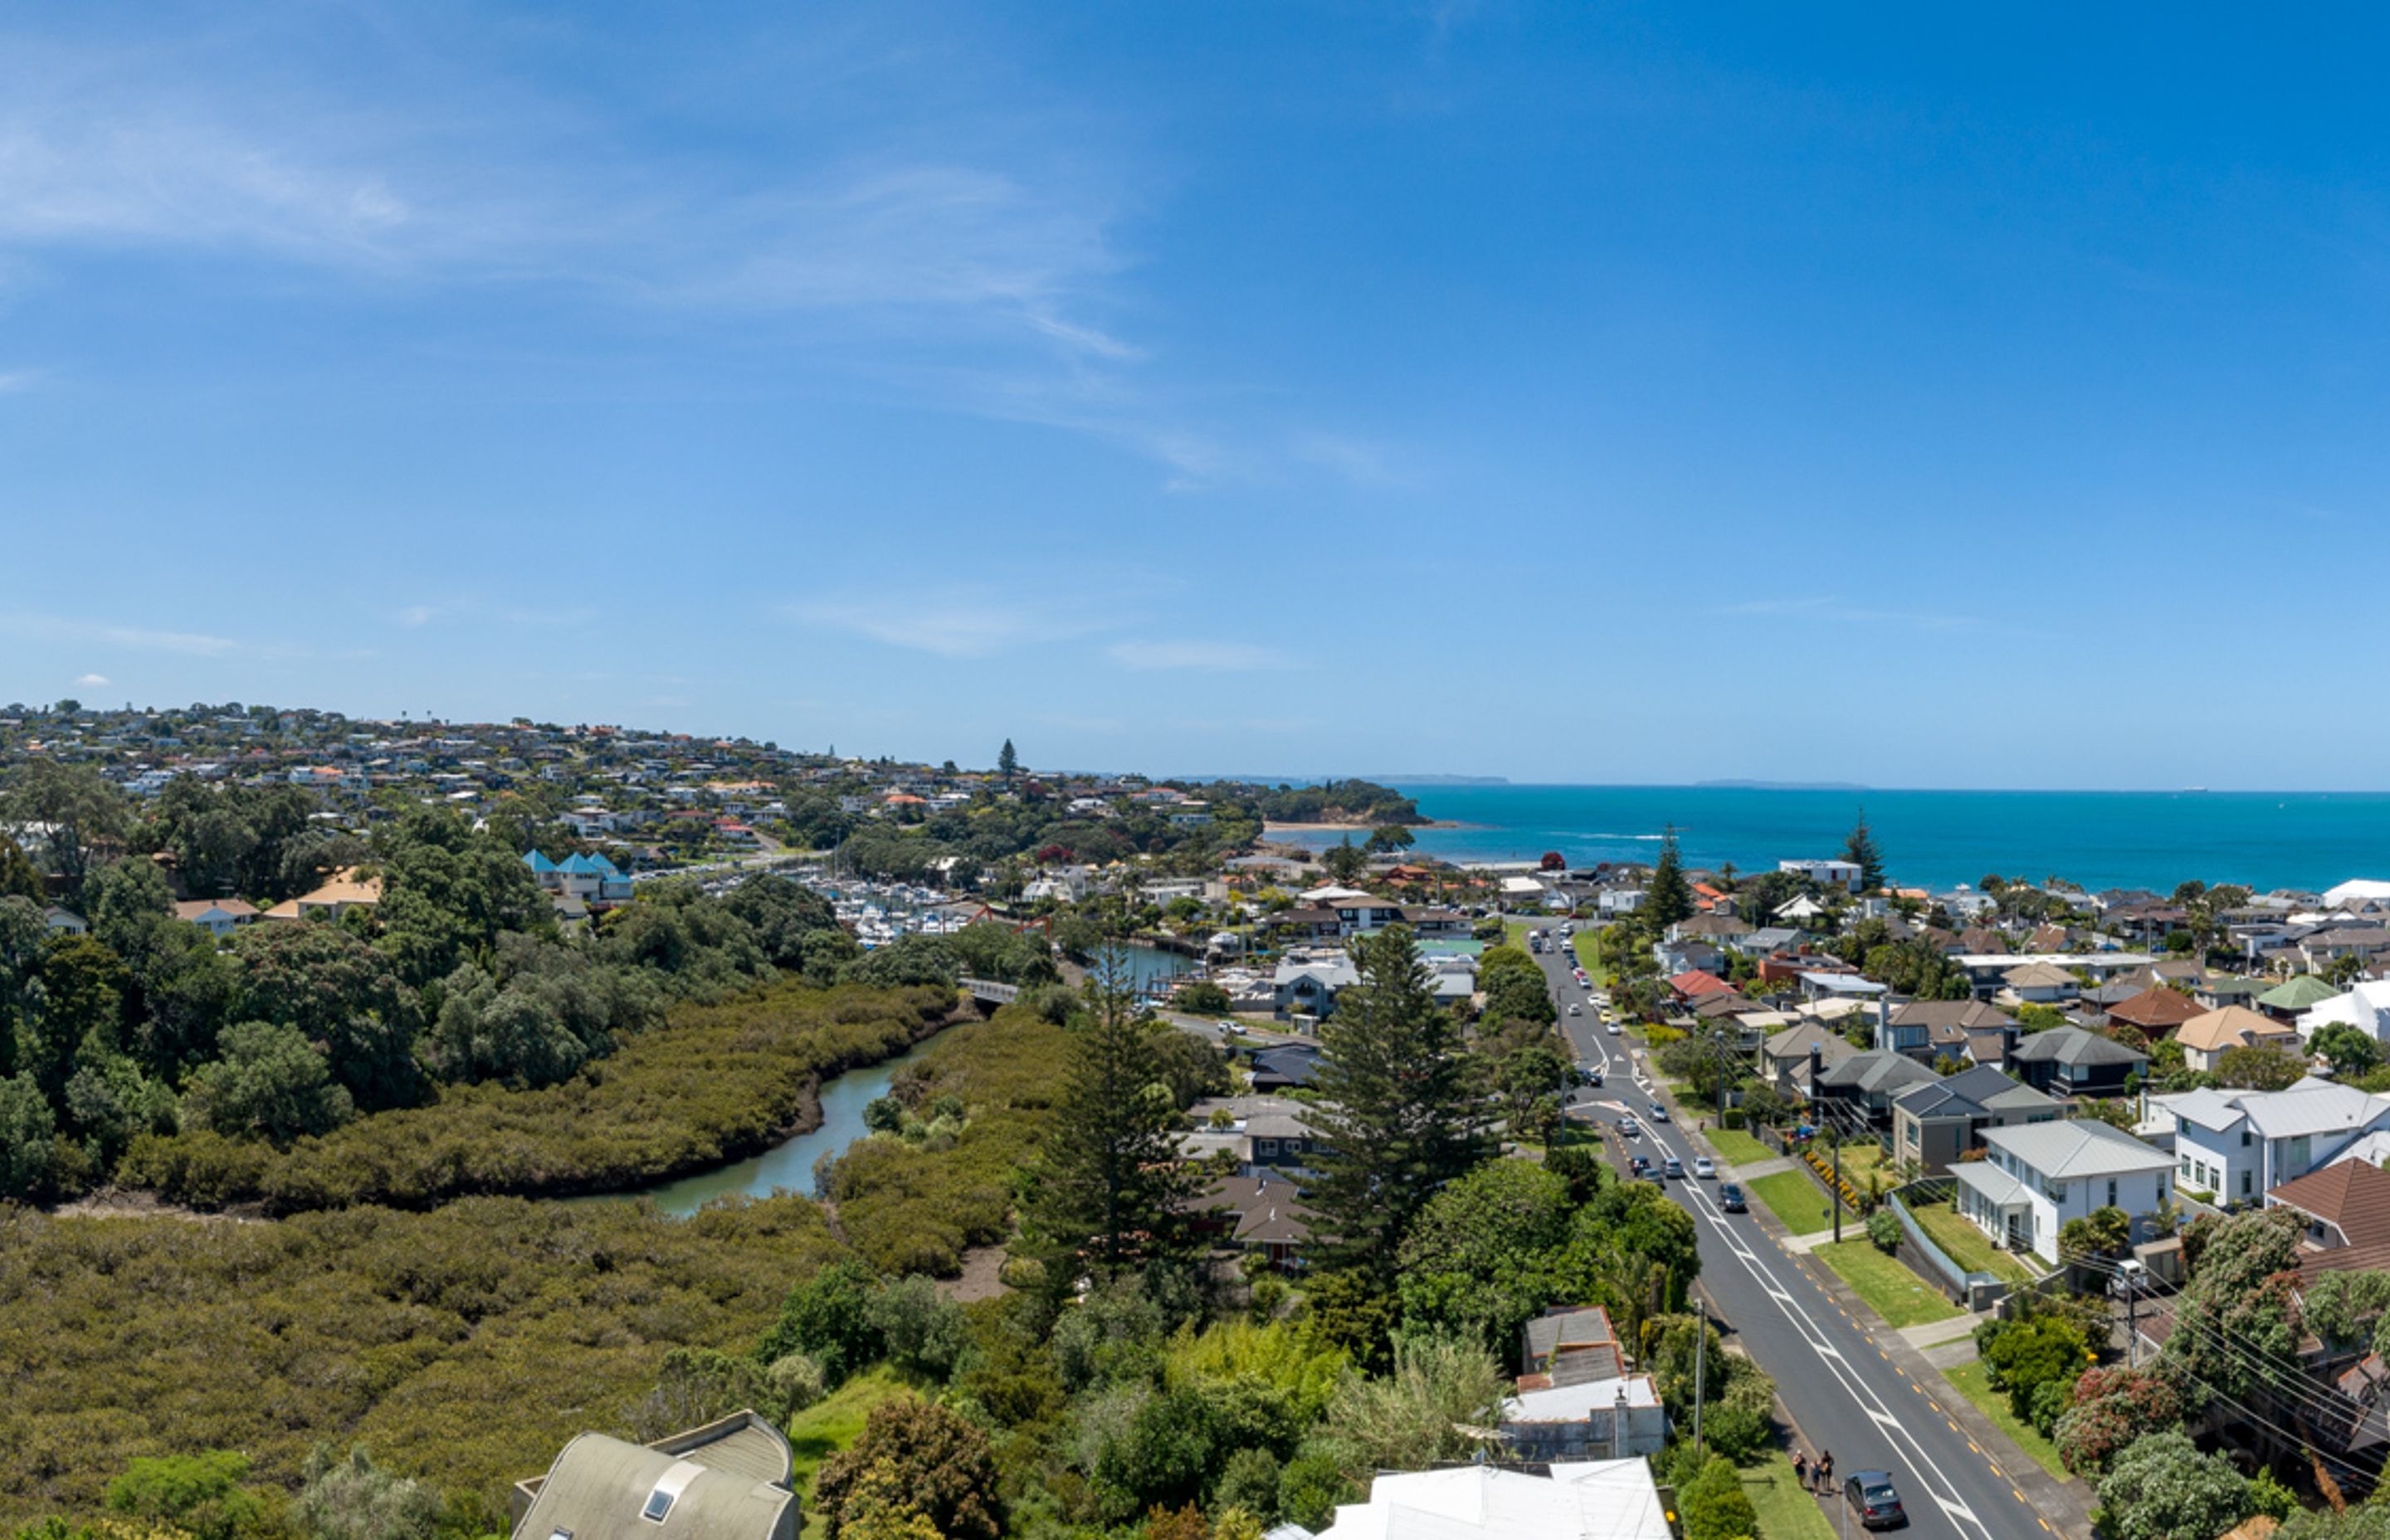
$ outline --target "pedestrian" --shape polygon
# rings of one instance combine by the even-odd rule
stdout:
[[[1805,1453],[1796,1448],[1793,1454],[1792,1462],[1796,1477],[1805,1491],[1813,1490],[1809,1465]]]
[[[1833,1458],[1830,1450],[1821,1452],[1817,1467],[1817,1470],[1821,1489],[1830,1496],[1833,1491]]]

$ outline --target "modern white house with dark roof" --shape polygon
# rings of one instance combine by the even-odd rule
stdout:
[[[2188,1192],[2210,1192],[2224,1203],[2255,1202],[2264,1192],[2323,1167],[2365,1135],[2390,1130],[2390,1098],[2308,1076],[2282,1092],[2205,1089],[2149,1097],[2150,1115],[2142,1126],[2151,1133],[2173,1132],[2177,1184]]]
[[[743,1411],[644,1446],[598,1433],[583,1433],[567,1444],[544,1476],[518,1483],[512,1496],[514,1540],[796,1540],[801,1521],[800,1502],[793,1489],[791,1450],[771,1421],[752,1411]]]
[[[2059,1231],[2067,1221],[2086,1217],[2101,1206],[2121,1209],[2133,1222],[2136,1235],[2169,1199],[2174,1159],[2165,1152],[2104,1123],[2086,1119],[1985,1130],[1983,1136],[1988,1158],[1952,1166],[1958,1210],[2007,1249],[2030,1251],[2049,1262],[2057,1260]]]

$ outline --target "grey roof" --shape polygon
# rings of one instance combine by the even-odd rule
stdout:
[[[2010,1055],[2011,1062],[2052,1061],[2072,1065],[2121,1064],[2147,1064],[2147,1056],[2106,1036],[2076,1026],[2055,1028],[2024,1037]]]
[[[1995,1205],[2004,1208],[2029,1199],[2030,1191],[2021,1181],[1987,1162],[1967,1161],[1951,1166],[1951,1174],[1957,1181],[1980,1192]]]
[[[791,1460],[788,1444],[767,1420],[749,1411],[646,1446],[595,1433],[583,1433],[566,1444],[537,1488],[515,1533],[530,1537],[568,1532],[575,1540],[667,1540],[674,1535],[700,1540],[788,1540],[796,1527],[797,1499],[790,1485]],[[643,1518],[643,1509],[662,1493],[673,1494],[662,1520]]]
[[[1986,1144],[2002,1150],[2048,1177],[2060,1178],[2174,1169],[2176,1158],[2101,1122],[2086,1119],[1987,1129],[1983,1133]]]
[[[1829,1087],[1852,1087],[1867,1093],[1894,1090],[1905,1085],[1929,1083],[1939,1079],[1931,1069],[1904,1055],[1885,1050],[1870,1050],[1857,1053],[1840,1063],[1829,1067],[1819,1078],[1819,1084]]]
[[[2060,1104],[2042,1093],[2023,1085],[1992,1067],[1977,1066],[1929,1084],[1920,1084],[1897,1097],[1898,1105],[1915,1116],[1966,1116],[1981,1112],[2017,1109],[2055,1110]]]
[[[1606,1311],[1596,1305],[1569,1310],[1561,1310],[1532,1318],[1526,1323],[1525,1334],[1528,1355],[1538,1360],[1548,1355],[1562,1340],[1582,1343],[1616,1341]]]

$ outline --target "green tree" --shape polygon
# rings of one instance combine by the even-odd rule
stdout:
[[[1151,1262],[1174,1266],[1190,1260],[1198,1243],[1191,1231],[1192,1210],[1208,1179],[1202,1172],[1179,1159],[1180,1110],[1167,1083],[1156,1077],[1157,1038],[1167,1031],[1142,1012],[1134,998],[1124,954],[1108,951],[1086,980],[1083,1018],[1075,1024],[1058,1103],[1036,1161],[1025,1175],[1024,1237],[1058,1283],[1067,1286],[1088,1269],[1104,1281]]]
[[[1661,848],[1638,912],[1638,920],[1655,936],[1695,913],[1694,898],[1683,869],[1676,830],[1672,825],[1665,827]]]
[[[1515,1021],[1549,1025],[1558,1021],[1558,1011],[1545,976],[1528,954],[1517,946],[1504,945],[1487,948],[1479,958],[1478,984],[1486,998],[1482,1020],[1496,1026]]]
[[[1715,1454],[1703,1462],[1698,1473],[1679,1493],[1679,1506],[1685,1540],[1746,1540],[1759,1534],[1757,1516],[1732,1461]]]
[[[1527,1161],[1493,1160],[1446,1186],[1427,1203],[1403,1244],[1398,1282],[1407,1328],[1475,1341],[1506,1360],[1514,1357],[1521,1328],[1550,1304],[1575,1300],[1589,1284],[1579,1258],[1569,1253],[1574,1206],[1568,1184],[1561,1176]]]
[[[2328,1059],[2336,1075],[2345,1080],[2361,1075],[2381,1062],[2381,1046],[2371,1034],[2345,1022],[2332,1022],[2318,1029],[2308,1042],[2308,1051]]]
[[[2181,1540],[2185,1536],[2218,1536],[2254,1511],[2249,1484],[2221,1455],[2202,1454],[2188,1435],[2176,1428],[2144,1434],[2118,1455],[2096,1489],[2117,1540]]]
[[[1860,867],[1860,892],[1871,892],[1883,888],[1885,876],[1882,853],[1862,809],[1855,826],[1846,837],[1842,859]]]
[[[175,1527],[200,1540],[249,1540],[272,1534],[276,1528],[274,1511],[260,1493],[243,1484],[250,1472],[249,1457],[233,1450],[208,1450],[194,1454],[136,1458],[106,1487],[106,1504],[111,1511]]]
[[[2197,1263],[2178,1301],[2178,1328],[2169,1334],[2159,1361],[2187,1374],[2191,1383],[2243,1402],[2282,1372],[2294,1371],[2298,1331],[2291,1311],[2298,1247],[2305,1227],[2295,1210],[2277,1208],[2231,1215],[2202,1237]]]
[[[1364,847],[1365,853],[1370,854],[1390,853],[1411,848],[1415,842],[1415,838],[1410,829],[1403,825],[1381,825],[1372,830]]]
[[[1350,837],[1346,836],[1336,845],[1329,847],[1321,855],[1321,860],[1330,876],[1338,882],[1349,884],[1360,879],[1368,868],[1366,852],[1353,844]]]
[[[303,1135],[320,1135],[348,1121],[354,1109],[348,1090],[334,1081],[324,1055],[294,1027],[263,1021],[246,1021],[225,1029],[221,1039],[222,1057],[194,1073],[188,1090],[188,1112],[196,1121],[223,1134],[259,1136],[282,1144]]]
[[[1418,1469],[1474,1452],[1479,1444],[1465,1430],[1492,1428],[1508,1385],[1494,1356],[1475,1341],[1428,1336],[1402,1341],[1396,1347],[1392,1371],[1382,1378],[1347,1380],[1330,1405],[1326,1431],[1345,1452],[1347,1474],[1363,1481],[1375,1469]]]
[[[36,758],[20,764],[10,778],[5,797],[0,797],[0,816],[19,826],[42,826],[41,842],[51,868],[59,878],[62,900],[71,907],[83,904],[84,884],[101,851],[122,845],[133,827],[132,812],[122,792],[92,765]]]
[[[40,903],[46,900],[46,891],[40,871],[16,840],[0,833],[0,897],[14,895]]]
[[[1320,1178],[1310,1195],[1316,1253],[1322,1266],[1367,1269],[1391,1291],[1399,1248],[1414,1218],[1441,1187],[1476,1163],[1486,1152],[1483,1109],[1458,1028],[1435,1000],[1410,930],[1399,926],[1356,939],[1350,949],[1359,979],[1339,994],[1336,1010],[1318,1030],[1325,1055],[1315,1081],[1321,1102],[1313,1121],[1325,1151],[1318,1157]]]
[[[881,1356],[882,1341],[870,1315],[870,1303],[878,1282],[867,1265],[851,1257],[820,1268],[813,1277],[791,1289],[784,1300],[778,1320],[759,1342],[754,1357],[766,1367],[790,1354],[803,1353],[817,1363],[823,1380],[832,1388]]]
[[[320,1047],[333,1074],[362,1109],[377,1110],[414,1101],[419,1084],[413,1050],[419,1027],[420,999],[400,978],[388,958],[339,925],[277,924],[249,927],[237,935],[233,947],[243,970],[232,1009],[235,1016],[289,1026]]]
[[[1012,740],[1007,738],[1001,746],[996,763],[999,775],[1008,784],[1013,779],[1019,769],[1019,760]]]
[[[38,1195],[45,1186],[54,1154],[57,1127],[53,1107],[31,1076],[21,1075],[0,1078],[0,1198],[25,1200]]]
[[[874,1474],[893,1481],[893,1486],[944,1540],[996,1540],[1004,1526],[998,1475],[985,1435],[977,1426],[944,1407],[906,1393],[875,1406],[853,1446],[824,1460],[815,1480],[813,1508],[821,1517],[827,1540],[838,1540],[849,1526],[867,1517],[871,1505],[856,1501],[871,1487]]]
[[[432,1540],[440,1516],[440,1498],[432,1488],[377,1465],[362,1446],[353,1448],[345,1458],[335,1454],[329,1445],[318,1444],[310,1454],[303,1473],[304,1484],[293,1512],[302,1531],[316,1540]]]

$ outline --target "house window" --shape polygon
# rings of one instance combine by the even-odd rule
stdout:
[[[2252,1143],[2252,1131],[2244,1126],[2241,1131],[2240,1141],[2242,1148],[2249,1148]]]
[[[1906,1123],[1906,1143],[1912,1148],[1916,1148],[1920,1142],[1920,1125],[1912,1120]]]
[[[1265,1138],[1256,1140],[1257,1155],[1265,1157],[1275,1156],[1278,1152],[1278,1140]]]
[[[2241,1174],[2241,1195],[2245,1198],[2251,1196],[2253,1191],[2253,1173],[2245,1170]]]
[[[2185,1177],[2191,1177],[2193,1174],[2191,1158],[2185,1154],[2180,1160],[2179,1174]]]
[[[674,1504],[676,1494],[660,1485],[652,1492],[642,1510],[642,1518],[660,1524],[665,1519]]]
[[[2111,1178],[2106,1181],[2106,1206],[2113,1207],[2117,1206],[2118,1191],[2117,1180]]]

